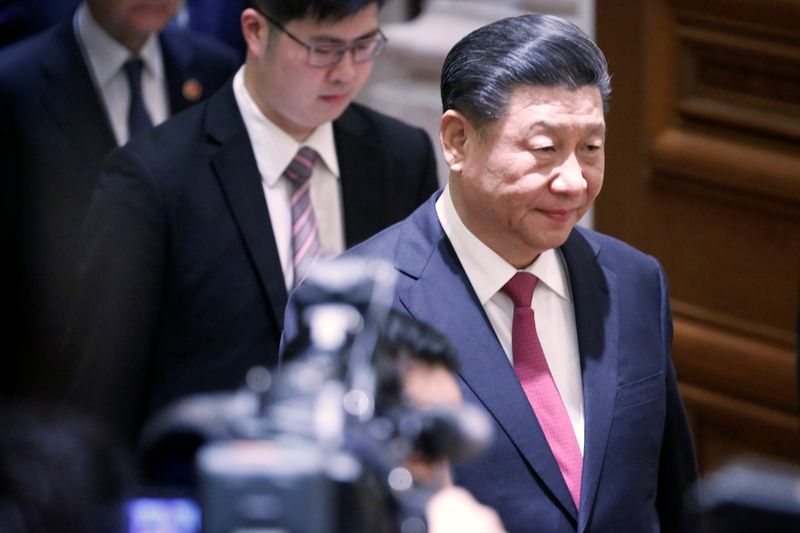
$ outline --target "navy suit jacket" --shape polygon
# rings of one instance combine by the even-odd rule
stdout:
[[[193,393],[233,389],[242,385],[247,371],[255,365],[273,367],[276,363],[287,293],[253,148],[229,83],[211,98],[115,151],[107,160],[85,226],[86,247],[82,263],[83,287],[79,295],[75,329],[70,332],[68,344],[85,358],[76,379],[73,397],[79,404],[110,420],[129,440],[135,440],[143,420],[170,401]],[[407,216],[437,188],[435,161],[429,137],[422,131],[353,103],[333,125],[343,202],[345,241],[349,247]]]
[[[74,33],[71,17],[50,30],[3,50],[0,56],[0,175],[2,190],[0,229],[2,297],[8,319],[2,326],[6,357],[14,357],[13,365],[3,364],[0,392],[29,392],[63,386],[65,369],[74,362],[60,351],[71,295],[76,283],[78,237],[103,158],[117,145],[102,101],[96,91]],[[207,95],[219,88],[233,73],[239,64],[235,52],[206,37],[175,30],[161,33],[160,39],[171,113],[176,113],[194,104],[183,95],[184,82],[193,79],[200,83]]]
[[[665,276],[657,261],[610,237],[576,227],[561,249],[568,267],[576,317],[583,385],[585,422],[585,450],[580,506],[578,513],[527,398],[435,213],[435,196],[408,218],[355,248],[344,255],[386,259],[398,272],[394,306],[445,334],[459,355],[462,389],[466,400],[484,406],[495,426],[495,440],[490,450],[478,460],[455,468],[454,481],[470,490],[480,501],[496,509],[509,532],[620,532],[695,531],[695,526],[688,521],[683,495],[697,477],[693,447],[670,358],[672,327]],[[291,301],[287,309],[285,336],[288,342],[297,334],[297,321]]]

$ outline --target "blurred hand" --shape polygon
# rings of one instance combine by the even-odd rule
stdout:
[[[445,486],[431,498],[426,508],[426,515],[429,533],[506,533],[498,514],[492,508],[482,505],[465,489],[455,486]]]

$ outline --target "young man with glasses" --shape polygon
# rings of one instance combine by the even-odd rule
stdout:
[[[175,118],[113,154],[107,161],[86,222],[81,287],[66,345],[83,359],[73,382],[71,400],[109,422],[133,443],[145,418],[172,400],[192,393],[236,388],[253,365],[275,365],[287,293],[298,283],[315,258],[337,254],[406,216],[436,189],[435,159],[429,138],[424,132],[354,103],[385,43],[378,24],[379,0],[248,1],[240,19],[247,48],[246,61],[231,82],[202,105]]]

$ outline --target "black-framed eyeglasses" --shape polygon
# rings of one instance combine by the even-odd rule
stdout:
[[[355,40],[349,43],[335,42],[320,44],[308,44],[291,33],[281,24],[268,15],[259,11],[271,24],[295,42],[305,48],[308,52],[308,66],[323,68],[334,66],[340,62],[346,52],[351,51],[354,63],[363,63],[377,58],[383,51],[388,40],[379,28],[376,35],[369,37]]]

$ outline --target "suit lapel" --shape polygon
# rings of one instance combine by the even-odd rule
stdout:
[[[382,153],[373,137],[368,134],[368,123],[350,106],[341,117],[334,122],[334,134],[338,161],[340,167],[345,233],[345,243],[348,248],[370,237],[386,224],[381,223],[384,217],[381,206],[384,205],[382,185],[383,168]]]
[[[555,460],[521,386],[457,258],[438,221],[432,198],[422,209],[417,211],[401,238],[396,260],[401,271],[414,280],[398,294],[400,301],[414,318],[431,324],[450,339],[459,357],[461,369],[460,374],[464,382],[497,422],[566,513],[577,521],[577,511]]]
[[[562,249],[569,269],[574,305],[582,372],[585,421],[585,451],[582,481],[580,518],[578,531],[584,531],[595,503],[613,416],[616,388],[618,341],[618,312],[616,300],[616,274],[602,268],[597,258],[599,251],[592,246],[579,230],[574,230]]]
[[[42,60],[42,68],[45,79],[43,95],[43,102],[65,138],[75,145],[76,149],[82,153],[93,154],[99,157],[115,148],[117,144],[109,120],[76,40],[70,18],[55,29],[55,38],[58,46],[54,47],[53,52]]]
[[[208,111],[206,119],[206,130],[213,145],[218,145],[211,158],[211,166],[222,188],[235,220],[243,236],[246,248],[253,262],[272,312],[277,336],[282,329],[284,310],[288,300],[277,248],[259,173],[249,138],[234,98],[231,82],[208,100]]]

